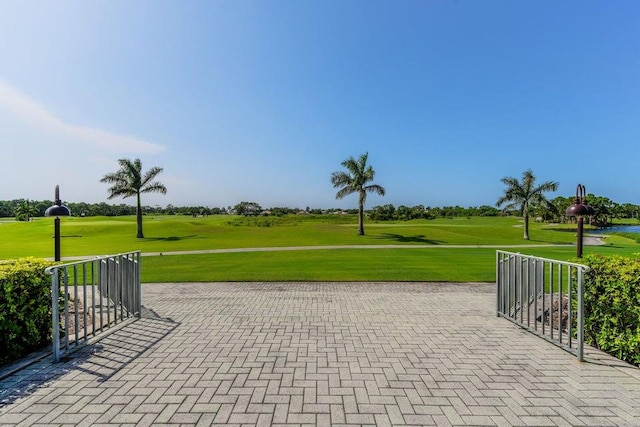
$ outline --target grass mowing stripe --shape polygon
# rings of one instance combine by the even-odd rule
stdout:
[[[495,249],[485,248],[464,248],[420,249],[341,249],[203,254],[142,257],[142,281],[147,282],[246,281],[412,281],[491,282],[495,280]],[[548,248],[527,248],[511,251],[536,256],[567,261],[575,258],[575,247],[552,247]],[[589,247],[584,250],[592,253],[629,255],[638,250],[637,246],[610,245],[612,246]]]
[[[142,278],[144,282],[213,281],[492,281],[495,276],[494,267],[495,251],[490,249],[473,249],[438,250],[422,249],[387,249],[365,250],[350,249],[273,252],[232,253],[143,257]]]

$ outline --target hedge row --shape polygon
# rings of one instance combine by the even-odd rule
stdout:
[[[592,269],[585,274],[584,301],[585,317],[584,322],[586,343],[611,354],[620,359],[640,367],[640,259],[626,258],[618,256],[606,256],[590,255],[583,258],[580,263],[587,265]]]
[[[4,365],[46,345],[51,342],[51,276],[45,274],[44,269],[54,264],[43,259],[29,258],[0,262],[0,365]]]

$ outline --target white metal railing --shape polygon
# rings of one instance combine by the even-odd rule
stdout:
[[[584,360],[583,298],[584,274],[590,267],[579,264],[501,251],[496,251],[497,315],[505,318],[535,334],[575,354],[580,362]]]
[[[92,259],[53,266],[46,269],[47,273],[52,275],[52,332],[54,361],[58,362],[62,354],[72,350],[108,329],[128,319],[140,317],[141,307],[140,251],[100,257]]]

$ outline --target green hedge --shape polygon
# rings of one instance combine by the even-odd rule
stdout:
[[[585,319],[585,342],[634,365],[640,366],[640,259],[626,258],[618,256],[607,256],[590,255],[583,258],[580,263],[587,265],[592,269],[585,276],[585,293],[584,297]]]
[[[45,274],[44,269],[54,264],[43,259],[29,258],[24,258],[0,263],[0,350],[0,366],[9,363],[51,342],[51,276]]]

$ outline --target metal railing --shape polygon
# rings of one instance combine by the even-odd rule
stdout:
[[[140,251],[99,257],[93,259],[53,266],[46,269],[47,273],[52,275],[52,332],[54,361],[58,362],[62,354],[66,353],[120,323],[132,318],[140,318],[141,308]]]
[[[589,267],[579,264],[501,251],[496,251],[497,316],[503,317],[533,333],[575,354],[580,362],[584,360],[583,297],[584,273],[588,271]]]

